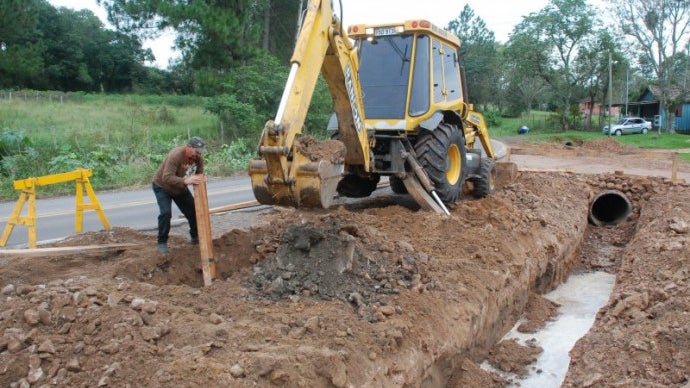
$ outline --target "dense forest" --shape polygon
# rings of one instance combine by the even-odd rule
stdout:
[[[168,93],[214,95],[225,88],[218,81],[219,74],[230,71],[240,66],[258,62],[267,53],[286,63],[295,38],[299,2],[281,2],[275,5],[252,1],[210,2],[194,2],[190,7],[172,2],[138,2],[102,1],[102,6],[107,7],[116,31],[105,28],[102,22],[89,10],[74,10],[62,7],[56,9],[46,0],[0,0],[0,88],[118,93],[128,92],[143,93]],[[177,45],[185,55],[167,71],[145,66],[144,62],[153,60],[152,51],[142,48],[142,40],[154,36],[161,29],[174,26],[178,34]]]

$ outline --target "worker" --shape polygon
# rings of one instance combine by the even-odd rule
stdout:
[[[195,136],[190,139],[187,145],[174,148],[169,152],[159,167],[152,180],[152,186],[159,208],[157,241],[158,245],[158,254],[167,255],[169,251],[167,243],[170,231],[172,214],[171,205],[173,201],[186,218],[189,225],[189,231],[192,245],[198,244],[198,234],[194,198],[187,185],[197,185],[201,183],[204,170],[204,160],[202,154],[206,152],[205,142],[200,138]]]

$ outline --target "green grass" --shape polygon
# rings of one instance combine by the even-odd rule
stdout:
[[[607,137],[598,130],[606,123],[599,125],[595,121],[593,125],[596,129],[589,131],[571,131],[563,132],[553,128],[554,124],[550,122],[549,117],[553,115],[548,112],[533,112],[521,118],[502,118],[500,123],[489,128],[490,133],[493,138],[498,139],[517,136],[517,129],[523,125],[527,125],[531,129],[528,134],[519,136],[522,142],[563,142],[571,140],[588,141],[600,139]],[[690,149],[690,135],[682,134],[659,133],[652,131],[645,135],[638,134],[634,135],[613,136],[612,139],[626,145],[646,149]],[[690,162],[690,152],[679,153],[679,159]]]
[[[682,134],[675,134],[651,132],[645,135],[626,135],[618,137],[614,136],[610,137],[612,139],[626,145],[646,149],[690,149],[690,136]],[[519,136],[526,142],[560,141],[577,140],[588,141],[606,138],[607,136],[597,132],[570,131],[562,132],[530,131],[529,134]],[[516,136],[515,132],[508,136]],[[497,135],[497,139],[505,136]]]
[[[38,102],[18,99],[0,100],[0,128],[23,130],[36,147],[60,148],[66,146],[72,146],[77,149],[88,148],[88,144],[135,144],[143,148],[151,149],[155,139],[170,139],[175,137],[185,136],[189,133],[207,137],[213,135],[217,126],[217,120],[214,116],[204,112],[200,105],[182,106],[143,103],[122,97],[116,101],[111,98],[93,99],[74,102]]]
[[[175,96],[92,95],[70,94],[62,98],[48,97],[0,99],[0,173],[2,180],[0,187],[0,199],[15,199],[18,194],[11,188],[14,180],[69,171],[78,168],[92,168],[95,174],[90,180],[95,190],[137,186],[147,184],[161,161],[172,147],[184,144],[190,136],[201,136],[207,140],[208,148],[216,154],[208,157],[214,161],[206,166],[209,173],[232,174],[240,163],[229,163],[228,159],[244,152],[253,152],[253,147],[234,147],[229,150],[221,145],[236,140],[221,136],[217,116],[204,111],[204,99],[196,97]],[[69,185],[41,188],[39,195],[70,194],[75,189]]]
[[[517,129],[524,125],[530,128],[531,132],[549,131],[551,125],[548,120],[552,116],[549,112],[533,111],[528,114],[525,114],[521,117],[504,117],[500,118],[500,122],[494,125],[490,125],[490,132],[495,138],[517,135]]]

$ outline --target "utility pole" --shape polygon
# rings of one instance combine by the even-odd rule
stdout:
[[[629,64],[627,64],[626,67],[626,85],[625,104],[625,117],[629,116],[628,115],[628,111],[629,87]]]
[[[609,72],[608,79],[609,83],[608,90],[609,97],[608,118],[608,134],[609,138],[611,136],[612,128],[611,124],[612,106],[612,55],[610,51],[609,54],[608,62],[609,66]]]

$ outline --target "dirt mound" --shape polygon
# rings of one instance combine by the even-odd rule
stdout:
[[[578,145],[585,149],[597,151],[614,152],[633,152],[637,150],[635,147],[631,147],[623,144],[619,142],[614,139],[606,137],[608,138],[601,138],[603,139],[590,140],[582,142],[582,143]]]
[[[447,217],[416,211],[387,199],[375,198],[325,211],[272,208],[250,224],[237,225],[240,216],[230,213],[213,218],[214,248],[218,277],[211,288],[202,285],[198,247],[189,245],[184,230],[172,233],[168,258],[156,255],[155,236],[123,228],[78,235],[57,244],[63,246],[130,243],[136,247],[97,254],[84,252],[66,257],[10,258],[0,269],[0,385],[5,386],[247,386],[471,386],[506,386],[504,379],[479,369],[478,364],[529,305],[530,330],[549,319],[554,309],[533,293],[551,289],[576,265],[583,271],[589,267],[578,262],[581,239],[587,228],[586,208],[594,192],[611,184],[635,199],[634,217],[623,226],[603,229],[614,233],[624,227],[636,238],[620,237],[624,259],[614,258],[626,271],[591,340],[583,340],[574,354],[571,381],[575,386],[587,381],[589,372],[619,367],[621,380],[627,370],[650,379],[666,370],[663,381],[681,385],[688,360],[687,326],[683,315],[688,310],[687,229],[690,199],[687,188],[658,180],[637,181],[613,175],[598,179],[563,173],[529,173],[484,200],[461,200]],[[514,369],[535,355],[505,343],[491,351],[506,368]],[[621,347],[631,354],[619,363]],[[599,376],[595,382],[613,382]]]
[[[395,314],[396,308],[389,305],[389,296],[400,293],[400,288],[430,287],[431,279],[426,276],[426,269],[429,259],[425,253],[414,252],[413,245],[399,241],[395,244],[375,239],[377,232],[371,228],[357,223],[341,211],[333,215],[324,216],[316,223],[288,226],[280,237],[280,244],[274,257],[260,262],[254,269],[253,284],[258,291],[274,299],[287,298],[297,302],[302,296],[328,300],[337,300],[350,303],[356,307],[359,315],[371,321],[382,320],[384,315]],[[393,261],[389,259],[392,252],[399,253]]]
[[[543,327],[545,323],[558,315],[558,304],[555,303],[537,294],[531,293],[523,314],[524,322],[518,326],[517,331],[524,333],[534,333]]]
[[[528,371],[528,366],[536,361],[536,356],[544,350],[538,346],[522,346],[514,339],[502,341],[495,345],[491,350],[488,357],[489,362],[501,371],[514,373],[520,375],[525,375]]]
[[[634,147],[628,146],[619,142],[614,138],[604,137],[598,139],[590,140],[561,136],[552,136],[547,142],[534,140],[530,142],[523,142],[521,138],[511,138],[503,139],[507,145],[521,149],[530,150],[530,153],[536,155],[553,153],[557,154],[559,150],[577,150],[586,154],[606,152],[611,153],[636,153],[640,150]]]

